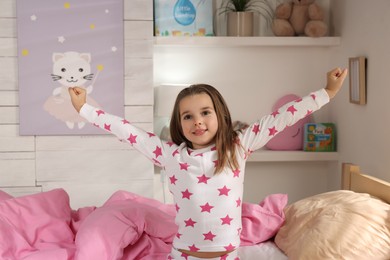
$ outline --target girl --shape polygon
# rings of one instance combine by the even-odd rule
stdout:
[[[156,165],[164,168],[169,179],[169,188],[174,198],[177,213],[176,220],[178,231],[173,243],[173,248],[167,259],[239,259],[237,252],[240,243],[241,221],[241,211],[245,165],[248,156],[254,151],[262,147],[274,136],[285,128],[292,125],[300,119],[322,107],[339,91],[347,74],[347,69],[336,68],[327,73],[327,86],[307,96],[289,103],[271,114],[252,124],[242,132],[234,132],[228,108],[223,98],[217,90],[211,86],[204,84],[193,85],[181,91],[176,100],[171,118],[170,131],[173,142],[164,142],[157,136],[135,127],[127,121],[86,104],[86,94],[84,89],[76,87],[69,89],[73,105],[78,112],[90,122],[114,134],[120,139],[128,142],[147,157]]]

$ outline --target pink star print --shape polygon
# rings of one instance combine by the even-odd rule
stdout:
[[[181,208],[177,205],[179,204],[175,204],[175,208],[177,213],[180,209]]]
[[[302,98],[299,98],[294,101],[297,103],[298,103],[302,101]]]
[[[177,154],[179,154],[179,152],[177,148],[172,154],[172,158],[173,157]]]
[[[156,146],[156,148],[153,152],[155,155],[157,159],[159,155],[160,157],[162,154],[162,152],[161,147]]]
[[[175,185],[177,180],[178,180],[175,176],[174,174],[173,176],[169,177],[171,184],[174,184]]]
[[[148,132],[146,133],[150,136],[148,137],[154,137],[156,135],[154,133]]]
[[[182,235],[183,234],[178,233],[177,232],[176,237],[180,239]]]
[[[215,235],[210,231],[207,233],[203,233],[204,237],[204,240],[208,240],[213,241],[213,238],[217,236]]]
[[[256,123],[253,127],[252,132],[256,133],[254,134],[256,135],[260,132],[259,127],[261,127],[257,124]]]
[[[186,228],[188,226],[194,227],[194,225],[198,222],[193,221],[190,217],[189,219],[184,221],[186,225],[185,224]]]
[[[224,247],[227,251],[231,251],[235,249],[235,245],[234,247],[231,243],[229,245]]]
[[[104,129],[108,131],[111,131],[111,128],[110,130],[111,126],[112,125],[106,124],[104,124]]]
[[[307,116],[313,113],[313,111],[311,110],[307,110],[307,112],[306,116]]]
[[[293,116],[296,111],[297,111],[293,105],[289,107],[288,107],[287,111],[291,112]]]
[[[206,205],[202,205],[200,206],[202,210],[200,211],[203,212],[209,212],[210,214],[210,211],[214,206],[209,205],[209,203],[204,204]]]
[[[185,163],[179,163],[180,167],[180,170],[184,170],[187,171],[189,166],[189,164]]]
[[[127,139],[130,143],[131,144],[137,143],[137,140],[136,142],[137,135],[130,134],[130,137]]]
[[[130,122],[125,119],[123,119],[122,122],[124,124],[129,124]]]
[[[227,214],[227,216],[223,218],[219,218],[222,220],[222,224],[220,225],[228,224],[226,225],[230,225],[230,223],[233,219],[234,218],[230,218]]]
[[[188,257],[189,255],[185,253],[182,253],[181,256],[182,257],[186,259],[187,260],[188,260]]]
[[[214,151],[216,150],[216,146],[213,147],[209,150]]]
[[[204,173],[202,176],[196,178],[198,178],[198,183],[203,183],[207,184],[207,182],[210,178],[211,177],[207,177]]]
[[[237,201],[236,199],[236,206],[239,207],[241,206],[241,200],[240,197]]]
[[[191,252],[195,252],[199,251],[199,248],[196,247],[194,243],[191,247],[190,245],[189,248]]]
[[[237,169],[233,171],[233,175],[234,173],[233,177],[239,177],[240,171],[241,170]]]
[[[279,111],[274,111],[274,112],[270,114],[275,118],[279,113]]]
[[[273,136],[278,132],[275,127],[271,127],[273,128],[269,128],[269,136]]]
[[[101,114],[105,114],[106,113],[102,110],[97,110],[96,112],[99,117]]]
[[[171,147],[173,144],[174,146],[174,143],[170,141],[169,141],[165,143]]]
[[[309,95],[313,98],[314,101],[316,99],[316,95],[314,94]]]
[[[182,191],[182,198],[184,199],[185,198],[190,199],[190,196],[194,194],[190,192],[189,192],[187,188],[183,193]]]
[[[218,163],[218,160],[214,160],[213,163],[214,163],[214,167],[216,167]]]
[[[231,189],[228,189],[226,186],[226,185],[222,188],[217,190],[220,192],[219,195],[220,196],[224,195],[228,196],[228,194]]]

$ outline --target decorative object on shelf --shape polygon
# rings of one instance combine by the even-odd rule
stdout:
[[[336,151],[336,129],[334,123],[309,123],[304,125],[304,151],[323,152],[332,152]]]
[[[272,24],[272,29],[273,33],[277,36],[298,36],[321,37],[326,36],[328,32],[328,27],[324,20],[324,11],[319,5],[315,3],[315,0],[293,0],[281,4],[276,7],[275,13],[275,17]]]
[[[170,119],[173,109],[176,98],[180,91],[190,84],[162,84],[154,88],[154,118],[155,116],[154,125],[154,132],[159,135],[161,139],[166,140],[171,140],[170,136],[169,127]]]
[[[304,125],[312,121],[312,116],[308,114],[308,116],[300,120],[295,124],[291,126],[286,128],[267,143],[265,147],[270,150],[303,150],[303,139]],[[275,111],[287,103],[300,98],[300,97],[294,94],[290,94],[282,97],[276,102],[271,111]]]
[[[350,102],[353,103],[361,105],[365,105],[366,103],[366,58],[362,56],[358,57],[349,58],[349,68],[350,90]]]
[[[254,14],[257,13],[261,16],[264,17],[267,23],[271,23],[273,15],[273,9],[268,0],[222,0],[221,4],[219,8],[219,14],[225,14],[227,18],[227,36],[253,36],[254,34],[253,30],[254,24]]]
[[[207,0],[154,0],[154,32],[155,36],[213,36],[213,1]]]

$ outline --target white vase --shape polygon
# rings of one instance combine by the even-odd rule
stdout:
[[[254,13],[252,12],[231,12],[227,13],[227,35],[230,36],[253,36],[253,25]]]

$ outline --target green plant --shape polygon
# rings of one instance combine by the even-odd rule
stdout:
[[[219,14],[225,14],[229,12],[255,12],[264,17],[265,18],[267,22],[271,22],[273,18],[274,14],[274,11],[272,6],[269,1],[270,0],[222,0],[220,7],[218,8],[219,12]]]

